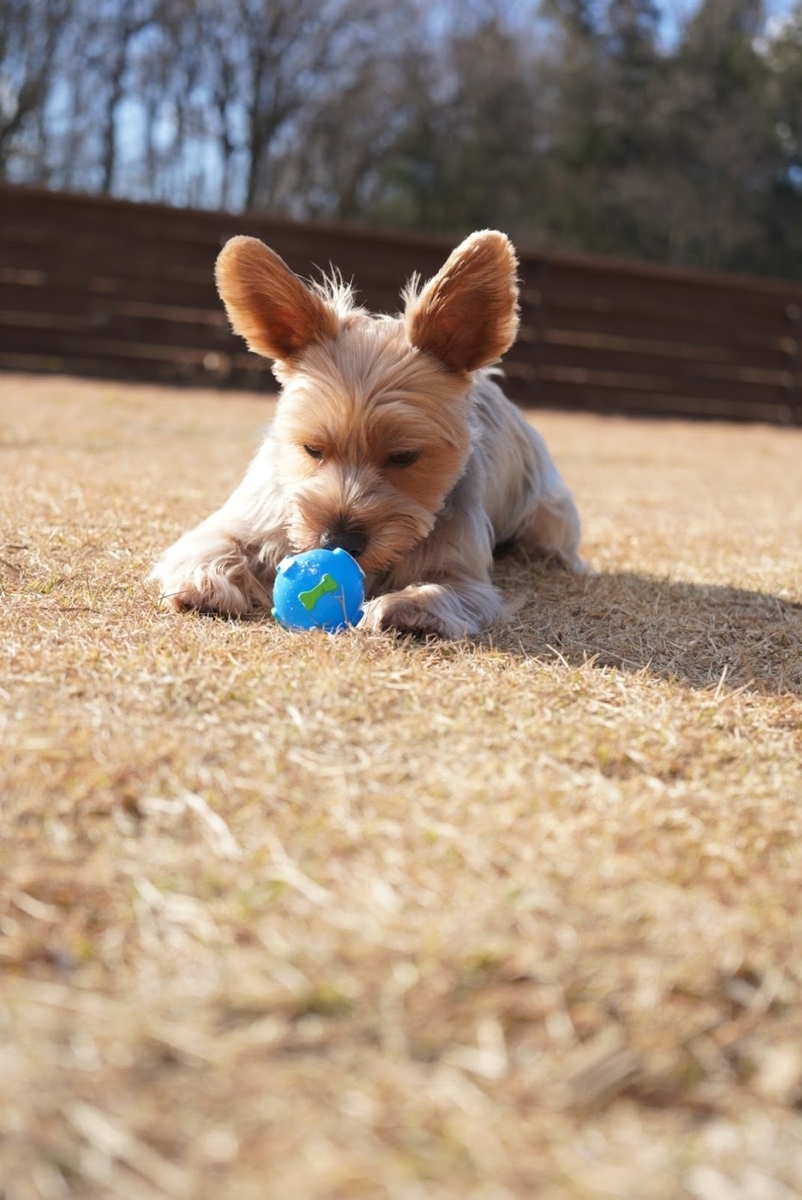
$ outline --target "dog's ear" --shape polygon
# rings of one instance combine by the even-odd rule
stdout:
[[[405,318],[408,337],[412,345],[433,355],[452,371],[472,371],[496,361],[514,342],[518,326],[517,258],[511,243],[504,234],[494,231],[483,231],[471,235],[454,250],[438,274],[428,282],[418,294],[412,289],[408,290]]]
[[[256,238],[237,236],[228,241],[218,256],[215,273],[218,289],[235,332],[244,338],[251,350],[272,359],[284,360],[291,359],[312,344],[336,337],[339,329],[338,317],[322,298],[306,287],[277,254]]]

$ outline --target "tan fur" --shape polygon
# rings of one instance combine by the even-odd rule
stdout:
[[[321,288],[307,288],[275,253],[253,238],[233,238],[219,256],[216,280],[233,326],[256,351],[274,359],[282,390],[273,424],[240,486],[222,508],[168,549],[151,573],[173,606],[242,614],[268,606],[276,565],[285,554],[338,543],[355,553],[366,575],[365,627],[455,637],[478,633],[503,615],[503,604],[489,577],[495,544],[519,540],[579,571],[579,522],[573,502],[542,441],[485,371],[513,342],[518,322],[515,254],[505,235],[489,231],[473,234],[453,252],[440,272],[419,291],[414,283],[404,293],[405,311],[401,318],[375,317],[354,305],[350,290],[335,282]]]
[[[487,231],[471,235],[453,252],[440,272],[424,287],[419,296],[407,288],[406,326],[410,344],[428,352],[453,371],[473,371],[497,361],[514,342],[518,327],[518,294],[516,282],[517,260],[509,240],[500,233]]]
[[[233,327],[246,341],[250,349],[269,358],[280,359],[290,358],[313,342],[320,342],[337,336],[338,324],[335,314],[316,294],[305,287],[278,255],[255,238],[241,236],[230,239],[218,257],[216,268],[217,285]]]

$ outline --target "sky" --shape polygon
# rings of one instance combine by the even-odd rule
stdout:
[[[664,14],[662,24],[662,37],[665,45],[670,47],[676,40],[683,23],[694,11],[698,6],[698,0],[660,0]],[[765,0],[766,10],[770,18],[780,21],[798,4],[799,0]]]

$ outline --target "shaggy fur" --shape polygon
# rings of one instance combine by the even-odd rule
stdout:
[[[503,601],[489,578],[496,545],[519,542],[580,572],[578,514],[541,438],[496,385],[488,368],[511,346],[517,332],[517,261],[509,240],[499,232],[487,231],[470,236],[454,251],[438,274],[421,288],[415,279],[404,292],[404,312],[400,318],[376,317],[355,305],[350,289],[336,279],[319,287],[305,285],[275,253],[255,238],[235,237],[223,248],[217,263],[217,284],[233,327],[254,351],[274,360],[274,372],[282,386],[274,422],[241,484],[221,509],[171,546],[150,572],[172,607],[240,615],[269,607],[276,566],[285,555],[321,546],[341,546],[357,558],[367,577],[363,627],[453,638],[476,634],[504,615]]]

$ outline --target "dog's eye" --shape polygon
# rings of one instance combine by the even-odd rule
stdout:
[[[406,467],[410,466],[416,462],[420,456],[420,451],[409,450],[411,451],[402,451],[389,455],[386,461],[386,466],[399,467]]]
[[[303,448],[310,457],[316,460],[319,460],[323,458],[323,450],[317,447],[305,444]]]

